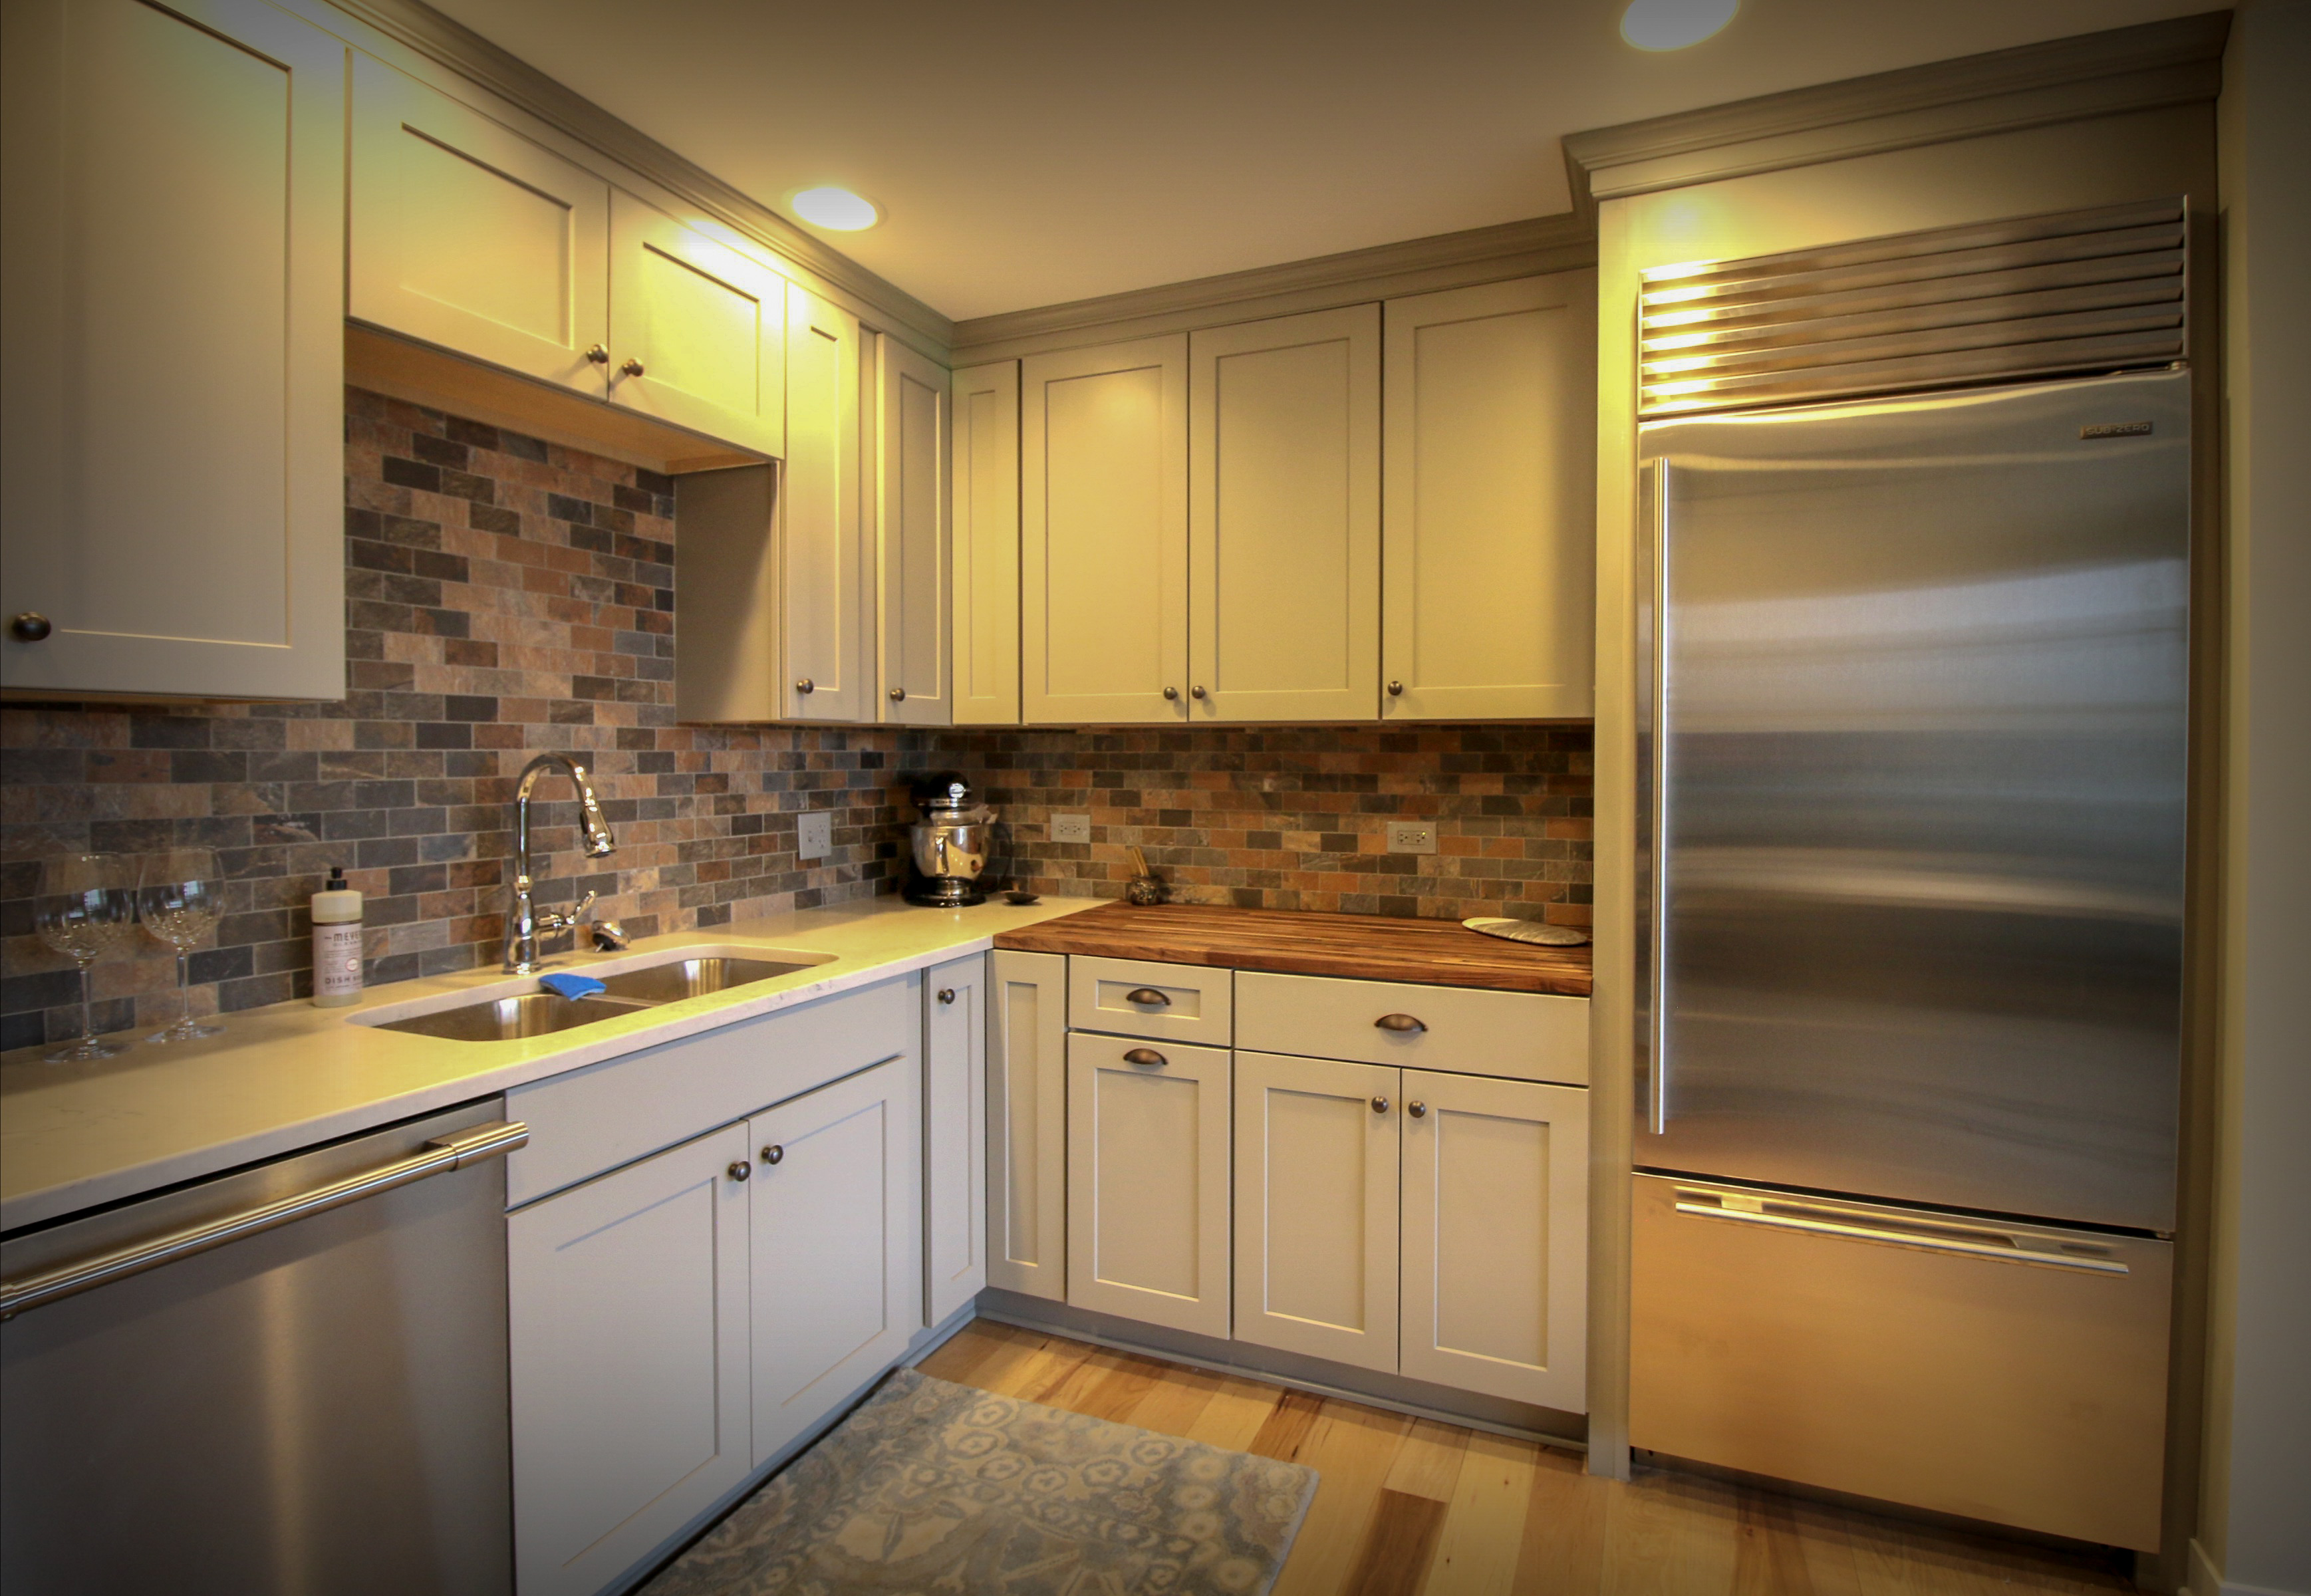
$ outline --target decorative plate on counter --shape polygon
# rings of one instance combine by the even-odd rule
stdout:
[[[1474,931],[1512,941],[1544,946],[1564,946],[1583,945],[1592,941],[1589,933],[1575,929],[1522,920],[1479,917],[1463,920],[1462,925]]]

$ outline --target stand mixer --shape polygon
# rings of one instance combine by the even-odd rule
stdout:
[[[909,903],[937,907],[963,907],[985,902],[975,882],[986,867],[992,846],[994,811],[975,802],[969,783],[957,772],[943,772],[921,777],[912,784],[911,794],[924,817],[910,827],[911,853],[916,873],[902,894]]]

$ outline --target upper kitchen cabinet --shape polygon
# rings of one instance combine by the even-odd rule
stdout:
[[[865,347],[857,317],[797,285],[788,285],[788,451],[780,484],[777,576],[779,596],[781,718],[838,722],[873,721],[873,609],[863,554],[862,378],[871,391],[872,373],[862,373]]]
[[[1015,724],[1020,720],[1020,545],[1019,363],[1008,360],[955,371],[951,386],[951,543],[953,564],[952,657],[955,725]]]
[[[1382,716],[1389,720],[1587,718],[1593,713],[1595,273],[1584,270],[1390,301],[1385,307],[1387,383],[1384,408]]]
[[[609,377],[612,399],[659,420],[774,457],[786,453],[788,283],[770,266],[683,223],[631,193],[613,189],[610,206]]]
[[[877,718],[888,723],[942,726],[952,723],[954,705],[950,655],[951,575],[947,513],[949,372],[884,333],[873,336],[876,399],[872,411],[877,649],[879,657]]]
[[[28,691],[256,698],[339,698],[344,693],[342,475],[345,48],[316,27],[255,0],[184,0],[166,9],[137,0],[12,0],[1,13],[5,135],[0,164],[0,611],[10,618],[0,649],[0,685]]]
[[[369,56],[354,57],[348,314],[354,318],[599,398],[607,392],[610,322],[609,255],[611,187],[602,177]]]
[[[1031,723],[1088,724],[1178,723],[1186,720],[1188,650],[1187,531],[1188,337],[1179,335],[1029,357],[1022,371],[1022,647],[1024,720]]]
[[[1190,340],[1190,719],[1199,721],[1371,720],[1376,712],[1380,623],[1381,328],[1379,306],[1365,305],[1199,331]]]

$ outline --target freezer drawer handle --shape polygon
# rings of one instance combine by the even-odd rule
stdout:
[[[428,1140],[426,1150],[324,1186],[196,1226],[0,1285],[0,1320],[42,1305],[333,1209],[387,1190],[509,1153],[526,1145],[530,1137],[527,1123],[494,1121]]]
[[[1714,1202],[1687,1201],[1682,1193],[1675,1205],[1677,1213],[1837,1237],[1848,1240],[2123,1277],[2130,1273],[2128,1266],[2114,1260],[2045,1252],[2016,1244],[2003,1245],[1826,1220],[1720,1207]]]

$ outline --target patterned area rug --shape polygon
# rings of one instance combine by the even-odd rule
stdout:
[[[1054,1409],[902,1370],[804,1455],[772,1479],[645,1588],[643,1596],[856,1596],[917,1592],[924,1596],[1150,1596],[1259,1595],[1271,1586],[1315,1490],[1314,1470]]]

